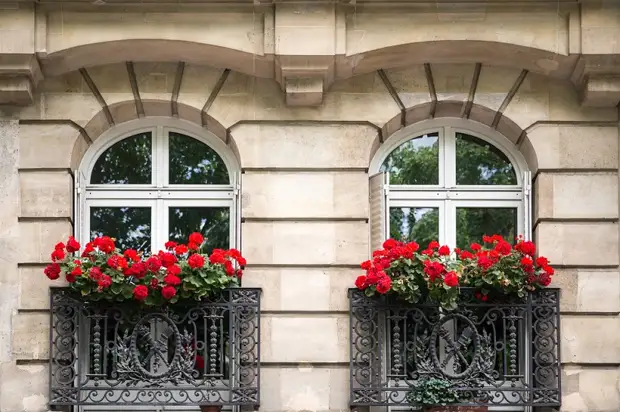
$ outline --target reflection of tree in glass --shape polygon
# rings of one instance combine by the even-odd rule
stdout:
[[[181,243],[187,243],[189,234],[196,232],[200,232],[206,238],[206,250],[209,254],[214,248],[228,249],[230,246],[230,209],[225,207],[179,207],[169,209],[169,239]]]
[[[456,180],[458,185],[517,185],[516,173],[510,161],[503,152],[483,140],[464,134],[456,133]]]
[[[229,184],[230,182],[227,169],[222,159],[215,151],[205,144],[191,137],[175,133],[169,133],[169,180],[170,184]]]
[[[457,208],[457,247],[464,248],[468,247],[471,243],[475,242],[479,243],[484,235],[501,234],[509,243],[513,244],[517,235],[517,209],[513,208]]]
[[[381,168],[381,172],[390,172],[390,184],[397,185],[435,185],[439,184],[439,147],[437,134],[431,134],[412,139],[404,143],[394,150],[387,158]]]
[[[100,236],[108,236],[116,239],[116,245],[122,250],[130,248],[149,254],[151,253],[151,210],[147,207],[136,207],[132,208],[120,207],[90,207],[90,233],[91,239]]]
[[[144,133],[126,138],[120,141],[104,151],[102,155],[98,158],[92,170],[91,179],[92,184],[151,184],[151,143],[152,141],[150,133]]]
[[[426,248],[432,240],[438,240],[439,214],[437,208],[390,208],[390,237],[403,241],[416,241],[422,248]]]

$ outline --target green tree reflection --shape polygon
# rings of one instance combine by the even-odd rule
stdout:
[[[496,148],[477,138],[462,134],[457,134],[456,145],[456,179],[458,184],[477,185],[517,185],[515,169],[506,156]],[[381,169],[390,173],[390,185],[426,185],[439,183],[439,139],[431,134],[420,138],[413,139],[400,146],[390,154]],[[465,247],[475,241],[479,242],[483,235],[497,233],[501,234],[509,241],[513,242],[517,228],[517,212],[515,208],[461,208],[457,209],[457,247]],[[390,208],[390,236],[395,239],[414,240],[424,247],[432,240],[438,238],[439,226],[439,216],[437,208]]]

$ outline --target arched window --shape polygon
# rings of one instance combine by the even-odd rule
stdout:
[[[78,202],[79,234],[82,240],[88,240],[104,234],[116,238],[119,247],[136,249],[148,253],[162,249],[167,239],[185,243],[190,232],[200,231],[207,240],[208,249],[235,247],[238,240],[236,233],[238,166],[222,141],[199,128],[182,121],[149,119],[132,122],[113,129],[101,136],[89,149],[80,167],[78,183]]]
[[[525,163],[519,153],[510,150],[511,143],[493,130],[461,121],[446,119],[428,121],[414,129],[404,129],[380,150],[371,165],[370,193],[371,197],[371,248],[375,249],[387,237],[404,240],[414,240],[424,247],[433,239],[453,247],[467,247],[473,242],[479,242],[483,235],[500,234],[512,242],[517,235],[529,236],[529,174],[525,169]]]

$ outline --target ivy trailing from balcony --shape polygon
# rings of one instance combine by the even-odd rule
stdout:
[[[187,245],[168,241],[165,245],[165,250],[149,256],[142,255],[135,250],[129,249],[122,251],[116,247],[114,239],[106,236],[98,237],[85,245],[84,250],[80,253],[81,246],[73,237],[69,237],[67,243],[58,243],[51,255],[52,263],[45,268],[44,273],[49,279],[54,280],[64,277],[73,291],[79,293],[85,300],[94,301],[104,300],[116,302],[131,300],[141,302],[148,306],[159,306],[167,303],[172,304],[185,300],[199,300],[213,295],[228,287],[238,286],[246,261],[236,249],[223,250],[215,248],[210,255],[202,251],[205,241],[201,233],[192,233],[189,237]]]
[[[447,246],[440,246],[438,242],[432,241],[426,249],[422,250],[416,242],[405,243],[390,239],[385,241],[382,249],[373,252],[372,259],[362,263],[360,267],[367,272],[356,279],[355,285],[369,297],[391,293],[411,303],[436,302],[445,310],[454,310],[459,300],[460,287],[472,287],[476,290],[474,297],[481,301],[500,301],[509,298],[525,298],[528,293],[548,286],[551,282],[554,271],[545,257],[536,257],[536,247],[534,243],[518,237],[514,246],[498,234],[491,236],[483,236],[482,244],[474,243],[466,250],[456,249],[452,250]]]

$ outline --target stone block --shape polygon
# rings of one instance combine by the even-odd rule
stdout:
[[[224,70],[212,68],[207,66],[194,65],[186,64],[184,71],[180,91],[179,89],[178,103],[185,104],[201,110],[207,101],[223,71]],[[224,93],[227,84],[235,79],[235,73],[231,71],[220,93]]]
[[[66,286],[67,282],[62,278],[53,281],[48,279],[43,272],[43,266],[35,267],[20,267],[18,272],[19,290],[19,309],[26,310],[48,310],[50,307],[50,287],[53,286],[57,287]]]
[[[171,100],[178,64],[176,63],[158,63],[136,62],[134,66],[138,88],[142,99],[148,99],[169,101]]]
[[[67,220],[59,221],[27,221],[19,223],[19,247],[18,259],[20,263],[46,263],[50,261],[50,255],[57,243],[61,241],[65,242],[69,235],[72,234],[72,224]]]
[[[363,172],[340,172],[318,173],[303,172],[299,173],[276,173],[272,172],[264,173],[247,172],[243,176],[242,188],[243,192],[243,217],[259,217],[263,218],[276,217],[282,218],[287,217],[351,217],[366,218],[368,214],[368,175]]]
[[[620,364],[620,316],[578,316],[564,315],[561,321],[561,354],[563,363],[594,364]]]
[[[50,342],[49,327],[49,314],[45,313],[18,313],[13,316],[13,354],[15,359],[22,360],[49,359],[49,346]]]
[[[586,411],[607,412],[616,412],[620,403],[620,399],[618,387],[618,382],[620,382],[620,368],[616,367],[598,367],[594,368],[570,366],[563,367],[562,402],[562,412],[582,412]]]
[[[59,172],[20,172],[20,195],[21,217],[64,217],[71,218],[73,206],[73,177],[66,171]]]
[[[273,125],[241,125],[232,129],[232,134],[239,150],[243,167],[281,167],[314,168],[338,168],[367,167],[370,160],[372,143],[377,137],[377,132],[374,128],[364,125],[314,125],[310,126],[296,125],[277,126]]]
[[[298,315],[294,317],[274,314],[275,315],[263,315],[261,322],[261,361],[283,363],[348,362],[348,338],[349,334],[348,325],[349,320],[347,315]]]
[[[539,169],[560,169],[564,168],[581,169],[618,168],[618,127],[579,126],[571,125],[564,126],[550,125],[538,126],[529,132],[528,136],[537,159]]]
[[[44,95],[42,112],[44,118],[49,119],[71,119],[81,126],[85,126],[94,116],[102,110],[102,107],[91,92],[85,93],[47,93]]]
[[[17,365],[12,362],[0,363],[0,394],[0,410],[16,412],[41,412],[49,410],[47,405],[49,388],[48,386],[49,378],[48,366],[43,364],[21,365]]]
[[[560,174],[540,173],[537,177],[534,187],[536,211],[535,215],[538,219],[545,218],[618,218],[618,173],[606,173],[570,174],[564,173]]]
[[[467,100],[475,68],[475,64],[432,64],[431,69],[438,100],[443,101],[447,100],[464,102]]]
[[[88,69],[89,74],[102,96],[108,106],[121,102],[134,100],[133,94],[126,65],[119,63],[93,67]]]
[[[539,253],[547,257],[552,264],[561,265],[590,266],[603,266],[618,265],[618,225],[614,223],[580,223],[540,222],[533,233],[538,246]]]
[[[316,411],[333,412],[346,410],[348,406],[349,370],[343,367],[314,367],[309,364],[303,364],[297,367],[288,367],[284,368],[266,367],[261,367],[261,381],[270,383],[261,385],[261,410],[270,412],[291,411]]]
[[[348,311],[349,305],[347,294],[348,289],[354,286],[355,279],[362,273],[361,269],[327,268],[323,269],[307,268],[271,268],[267,269],[249,268],[244,273],[243,284],[247,287],[259,287],[263,289],[261,300],[261,306],[263,310],[272,311],[318,311],[322,312],[335,311]]]
[[[290,264],[305,265],[358,264],[367,258],[368,250],[368,225],[363,222],[245,222],[243,226],[243,248],[244,254],[250,264],[263,265],[285,265]]]
[[[560,304],[562,312],[612,313],[616,313],[620,312],[620,273],[616,270],[596,270],[574,269],[558,269],[554,277],[552,286],[561,288],[561,299]]]

